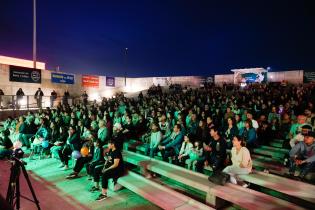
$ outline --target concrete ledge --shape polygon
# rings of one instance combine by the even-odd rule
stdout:
[[[160,207],[167,210],[180,209],[182,210],[187,209],[214,209],[193,199],[166,187],[158,184],[143,177],[139,175],[129,171],[127,175],[119,178],[118,183],[130,190],[140,195],[151,202]]]

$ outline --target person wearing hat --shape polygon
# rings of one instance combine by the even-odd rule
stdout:
[[[304,141],[302,142],[297,143],[292,149],[289,154],[290,158],[290,163],[289,176],[293,176],[297,166],[301,169],[299,176],[294,177],[299,180],[304,180],[305,176],[310,172],[315,170],[315,132],[311,131],[307,131],[309,132],[304,133]]]
[[[121,151],[123,148],[123,143],[125,139],[125,135],[123,133],[123,129],[121,124],[119,123],[115,123],[113,127],[113,133],[112,140],[116,142],[117,142],[117,149]]]
[[[300,132],[291,139],[289,143],[290,143],[291,148],[292,148],[299,142],[305,141],[304,140],[304,134],[310,131],[312,131],[312,126],[308,124],[305,124],[300,127]]]

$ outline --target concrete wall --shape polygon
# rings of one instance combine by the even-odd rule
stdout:
[[[215,83],[215,84],[220,85],[224,83],[225,83],[229,84],[234,83],[234,74],[226,74],[224,75],[215,75],[214,79]]]
[[[281,82],[285,80],[286,81],[292,84],[302,84],[303,82],[303,70],[292,70],[294,71],[290,71],[272,72],[268,72],[267,75],[268,79],[266,80],[269,82]],[[215,75],[215,84],[219,85],[225,83],[234,83],[234,74],[226,74],[224,75]]]
[[[125,84],[125,77],[115,77],[115,87],[110,87],[106,86],[106,76],[99,76],[99,88],[87,87],[82,87],[82,75],[78,74],[74,75],[75,80],[75,84],[67,84],[51,83],[51,74],[53,71],[46,70],[42,70],[42,83],[40,84],[33,83],[29,83],[13,82],[9,81],[9,65],[4,64],[0,64],[0,89],[2,89],[6,95],[15,95],[18,89],[22,88],[26,96],[27,95],[34,95],[36,91],[40,86],[43,91],[45,96],[50,96],[50,93],[54,90],[59,94],[57,95],[62,96],[65,90],[68,90],[72,96],[79,96],[86,90],[91,100],[97,99],[101,99],[101,97],[110,97],[117,92],[121,92],[133,93],[148,89],[148,88],[154,84],[154,77],[134,78],[126,78],[126,87]],[[181,77],[168,77],[168,85],[177,83],[194,87],[200,87],[200,77],[192,76],[183,76]]]
[[[278,82],[287,81],[292,84],[302,84],[303,82],[303,74],[304,74],[303,70],[295,70],[293,71],[272,72],[268,72],[267,78],[268,76],[268,82]]]

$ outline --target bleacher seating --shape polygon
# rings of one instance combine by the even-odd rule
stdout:
[[[216,185],[208,181],[208,177],[206,175],[187,170],[187,169],[154,159],[148,157],[143,155],[128,151],[124,151],[123,155],[125,161],[134,165],[141,167],[145,167],[145,170],[148,170],[160,175],[164,176],[206,193],[206,202],[211,205],[217,208],[224,204],[223,200],[231,202],[243,208],[250,209],[256,208],[257,209],[304,209],[284,200],[279,199],[263,193],[244,188],[240,186],[229,184],[225,186]]]
[[[141,176],[133,172],[129,171],[127,175],[119,178],[117,182],[128,189],[138,194],[163,209],[170,210],[180,210],[209,209],[214,209],[189,197],[184,195],[164,186],[160,185]]]
[[[278,176],[261,172],[256,172],[255,170],[255,172],[248,175],[240,175],[239,177],[243,179],[245,181],[267,188],[277,191],[290,196],[299,198],[299,199],[307,201],[315,204],[315,186],[310,184],[293,180]]]

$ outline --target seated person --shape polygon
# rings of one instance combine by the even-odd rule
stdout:
[[[83,156],[83,155],[79,158],[77,160],[75,165],[73,169],[73,173],[72,173],[65,178],[67,178],[71,179],[72,178],[76,178],[79,176],[78,175],[83,168],[86,163],[87,174],[92,175],[92,171],[94,170],[95,166],[99,165],[103,163],[101,140],[99,139],[98,139],[94,141],[94,146],[89,148],[89,153],[87,156]]]
[[[97,137],[100,141],[102,145],[104,145],[108,142],[109,136],[108,130],[106,126],[106,124],[104,120],[100,120],[99,123],[99,127],[97,135]]]
[[[203,167],[208,165],[212,168],[213,172],[215,172],[220,169],[224,167],[224,163],[227,156],[226,151],[227,146],[226,142],[219,134],[218,128],[214,126],[210,128],[210,133],[211,139],[209,144],[204,144],[203,147],[204,155],[197,161],[196,168],[197,171],[202,173],[203,171]]]
[[[181,131],[181,125],[177,124],[176,124],[173,129],[173,133],[170,136],[163,140],[162,141],[160,146],[158,146],[159,150],[160,150],[164,161],[168,161],[168,158],[171,157],[178,156],[179,152],[183,139],[183,134]]]
[[[192,148],[189,153],[189,157],[186,161],[187,167],[189,169],[193,169],[191,170],[196,171],[196,167],[198,160],[202,157],[203,153],[203,143],[202,145],[201,141],[196,141],[195,143],[194,141],[194,146]]]
[[[293,176],[297,166],[301,169],[299,176],[294,177],[299,180],[305,180],[305,176],[310,172],[315,170],[315,141],[314,143],[315,137],[315,132],[311,131],[306,132],[308,133],[304,133],[304,141],[302,142],[297,143],[292,149],[289,154],[290,156],[290,165],[289,176]]]
[[[13,152],[13,146],[12,142],[9,138],[10,133],[9,130],[5,129],[7,130],[2,130],[0,133],[0,159],[7,157],[9,157]]]
[[[55,145],[50,148],[50,151],[53,158],[57,158],[59,157],[58,152],[58,151],[62,149],[64,145],[65,144],[68,137],[68,133],[67,132],[66,127],[62,126],[59,128],[59,132],[57,136],[56,137],[54,144]]]
[[[193,144],[192,144],[188,135],[185,135],[184,138],[184,140],[181,147],[179,154],[177,158],[178,160],[178,164],[182,166],[185,166],[185,162],[188,158],[189,160],[189,155],[193,147]]]
[[[66,170],[70,167],[68,167],[69,155],[71,155],[74,150],[75,150],[79,151],[81,147],[80,145],[80,141],[79,134],[77,134],[76,129],[74,126],[71,126],[70,125],[68,134],[69,133],[66,143],[63,148],[63,149],[58,151],[59,156],[61,163],[59,167],[65,167],[62,169]]]
[[[41,118],[40,121],[40,126],[35,135],[34,138],[33,142],[31,143],[32,153],[30,156],[35,153],[35,154],[40,152],[41,144],[42,146],[42,141],[48,141],[48,130],[46,125],[47,123],[47,119],[45,118]]]
[[[237,175],[249,174],[251,172],[252,168],[252,161],[251,159],[249,150],[245,147],[245,142],[243,138],[239,136],[234,136],[232,142],[233,143],[233,147],[231,151],[231,156],[232,164],[231,166],[227,166],[223,171],[225,173],[229,174],[231,183],[236,184],[237,184],[237,179],[238,179]]]
[[[93,176],[94,181],[95,185],[90,190],[90,192],[94,192],[99,190],[99,186],[100,176],[101,178],[102,185],[102,189],[101,193],[96,200],[99,201],[103,200],[109,197],[107,195],[108,181],[110,178],[117,179],[124,174],[124,165],[121,152],[120,150],[115,147],[119,146],[117,141],[113,141],[111,140],[108,145],[109,151],[107,158],[103,167],[101,167],[95,168]]]
[[[246,144],[249,149],[250,150],[258,146],[256,131],[255,129],[252,125],[252,121],[250,120],[246,120],[245,123],[245,127],[241,130],[240,131],[240,135],[246,142]]]
[[[126,138],[124,134],[123,133],[123,129],[120,123],[115,123],[113,127],[113,133],[112,140],[116,142],[117,142],[116,148],[121,151],[122,151],[123,148],[123,144]]]
[[[123,129],[124,127],[123,133],[127,139],[133,139],[135,136],[135,127],[132,123],[132,120],[130,116],[128,115],[126,115],[126,124],[124,124]]]
[[[146,149],[145,153],[146,155],[150,155],[151,158],[154,158],[155,155],[158,150],[158,145],[159,145],[162,138],[162,134],[157,123],[152,123],[151,130],[150,139],[148,143],[146,145]]]
[[[305,124],[301,126],[297,134],[291,139],[289,143],[290,143],[291,148],[293,148],[297,143],[305,141],[304,140],[304,133],[308,133],[308,131],[312,131],[312,126],[307,124]]]

